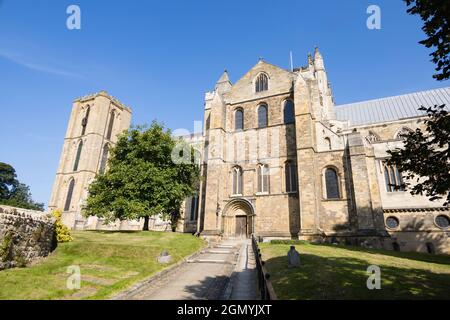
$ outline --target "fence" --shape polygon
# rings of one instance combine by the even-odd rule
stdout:
[[[252,245],[255,256],[256,263],[258,275],[258,285],[260,292],[261,300],[277,300],[277,297],[273,288],[272,284],[270,280],[270,275],[267,271],[261,258],[260,250],[258,246],[258,242],[254,235],[252,235]]]

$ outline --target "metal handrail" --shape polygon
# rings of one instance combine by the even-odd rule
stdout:
[[[256,265],[258,274],[258,286],[260,293],[261,300],[277,300],[277,297],[270,280],[270,275],[267,271],[264,265],[264,262],[261,257],[261,254],[256,237],[252,234],[252,245],[255,256]]]

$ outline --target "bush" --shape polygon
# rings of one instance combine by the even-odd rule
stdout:
[[[52,212],[53,217],[57,218],[56,219],[56,225],[55,223],[56,229],[56,234],[57,242],[60,243],[69,242],[73,240],[73,239],[68,228],[63,224],[61,218],[62,214],[60,210],[56,210]]]
[[[12,245],[11,247],[12,241],[12,234],[8,232],[4,237],[4,238],[1,244],[0,245],[0,261],[5,262],[7,262],[10,258],[11,260],[12,250]]]

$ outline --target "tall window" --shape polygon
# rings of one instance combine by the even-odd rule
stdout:
[[[207,132],[210,128],[210,115],[208,115],[206,120],[205,122],[205,126]]]
[[[269,192],[269,166],[266,164],[262,164],[258,165],[257,174],[258,172],[258,192]]]
[[[69,185],[67,193],[66,200],[64,208],[64,211],[69,211],[72,199],[73,192],[74,190],[75,180],[72,178],[69,183]]]
[[[294,123],[295,119],[294,114],[294,102],[293,104],[292,100],[286,100],[284,104],[284,122],[285,124]]]
[[[190,221],[194,221],[197,220],[198,207],[199,199],[198,195],[191,197],[190,217]]]
[[[234,167],[233,170],[233,189],[232,191],[233,195],[241,195],[242,193],[242,169],[239,167]]]
[[[106,138],[106,139],[110,140],[112,135],[112,132],[114,124],[115,112],[113,109],[110,114],[110,119],[107,133]]]
[[[268,78],[266,74],[260,74],[257,78],[255,84],[255,90],[256,92],[260,92],[268,90]]]
[[[243,111],[240,109],[239,109],[235,111],[235,130],[243,130],[244,124]]]
[[[105,171],[105,170],[108,158],[109,151],[109,147],[108,144],[105,144],[103,148],[102,154],[99,171],[102,175]]]
[[[73,168],[73,171],[77,171],[79,166],[79,163],[82,151],[83,146],[83,142],[81,141],[80,141],[78,146],[75,160]]]
[[[199,169],[201,166],[202,160],[202,156],[200,152],[198,150],[194,149],[193,156],[193,162]]]
[[[323,140],[325,141],[325,145],[327,146],[328,150],[331,150],[332,149],[331,140],[329,137],[327,137]]]
[[[327,199],[338,199],[340,198],[339,185],[337,171],[331,168],[327,168],[325,172],[325,179],[326,193]]]
[[[384,165],[384,172],[386,188],[387,192],[393,192],[404,191],[403,181],[401,173],[397,168],[398,167],[392,166]]]
[[[82,134],[80,135],[84,135],[86,131],[86,129],[88,122],[90,111],[90,107],[88,106],[86,110],[85,116],[82,120]]]
[[[296,167],[293,162],[289,161],[285,163],[285,170],[286,188],[286,192],[297,192],[297,188]]]
[[[260,128],[267,127],[268,123],[267,106],[265,105],[260,105],[258,109],[258,127]]]

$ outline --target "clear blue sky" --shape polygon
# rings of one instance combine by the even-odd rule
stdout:
[[[0,161],[8,163],[16,168],[20,180],[30,186],[35,200],[48,203],[72,103],[75,98],[86,94],[105,90],[133,109],[133,124],[139,124],[158,119],[172,129],[183,128],[193,131],[193,120],[202,120],[204,92],[211,90],[224,69],[228,69],[232,82],[237,80],[262,57],[267,61],[285,68],[289,68],[289,50],[293,51],[295,66],[305,65],[308,52],[318,45],[324,57],[329,77],[333,87],[336,103],[340,104],[446,86],[448,82],[444,83],[433,80],[434,65],[429,61],[429,50],[417,43],[424,38],[419,17],[407,16],[403,0],[349,1],[264,0],[250,1],[174,0],[162,1],[50,0],[44,1],[0,0]],[[368,30],[366,26],[366,9],[371,4],[380,5],[382,14],[382,30]],[[71,30],[66,29],[66,9],[72,3],[81,7],[82,30]]]

